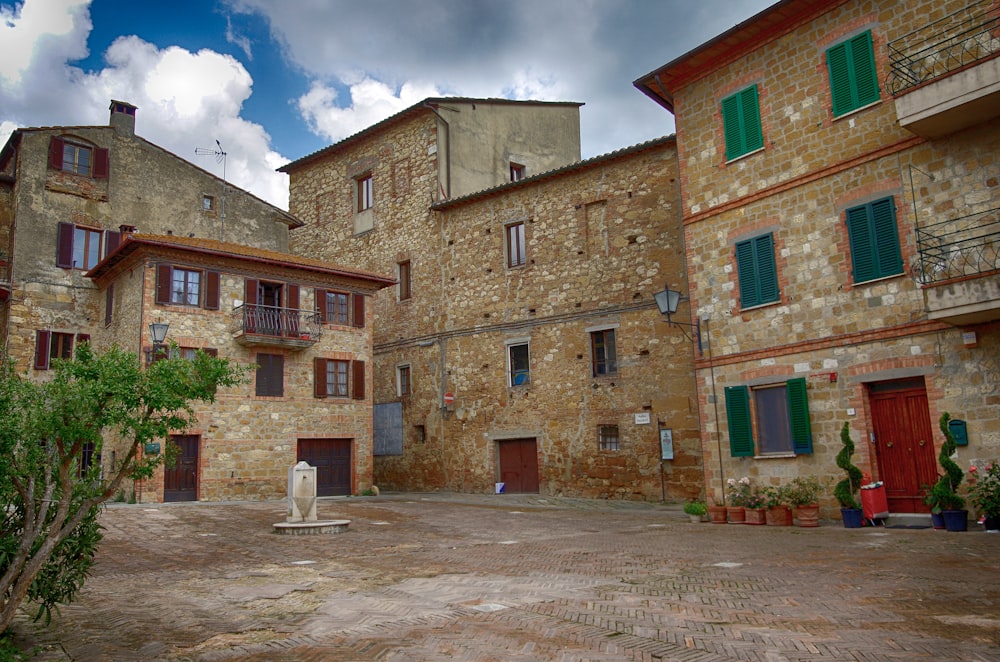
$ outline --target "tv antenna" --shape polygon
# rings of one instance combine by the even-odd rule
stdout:
[[[222,192],[220,202],[220,209],[221,227],[220,240],[224,240],[225,224],[225,207],[227,187],[226,174],[227,154],[223,149],[219,140],[215,140],[217,148],[196,148],[194,152],[198,155],[211,155],[215,157],[216,163],[222,163],[223,167]]]

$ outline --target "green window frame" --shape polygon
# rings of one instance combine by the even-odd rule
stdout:
[[[721,101],[721,110],[723,121],[726,150],[726,159],[731,160],[762,148],[764,144],[759,107],[758,88],[755,84]]]
[[[741,308],[749,308],[780,300],[773,234],[771,233],[736,243],[735,247],[738,275]]]
[[[880,100],[872,36],[869,30],[827,49],[826,54],[831,92],[832,112],[835,118]]]
[[[732,457],[752,457],[755,453],[755,444],[753,434],[750,388],[744,385],[724,388],[730,439],[730,451]],[[787,402],[787,413],[793,452],[797,455],[813,453],[813,448],[806,382],[805,378],[795,378],[785,382]]]
[[[858,283],[903,274],[903,264],[896,220],[894,198],[888,197],[847,209],[845,216],[848,231],[854,282]]]

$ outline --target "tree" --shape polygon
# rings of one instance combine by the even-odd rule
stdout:
[[[142,454],[146,443],[188,428],[195,421],[194,402],[214,402],[218,387],[231,387],[243,382],[244,368],[199,351],[194,360],[172,359],[157,361],[143,371],[138,356],[116,347],[99,356],[85,343],[79,346],[72,360],[55,361],[51,380],[43,382],[28,381],[17,374],[10,359],[0,358],[0,503],[3,507],[0,523],[0,632],[6,631],[25,598],[40,605],[34,618],[51,618],[51,610],[74,599],[91,567],[101,535],[97,517],[103,504],[121,489],[127,480],[148,478],[168,454]],[[115,450],[116,464],[103,472],[99,462],[90,460],[112,445]]]

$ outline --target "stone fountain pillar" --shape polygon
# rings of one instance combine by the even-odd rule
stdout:
[[[316,497],[317,492],[316,473],[316,468],[311,466],[306,461],[300,461],[288,470],[288,509],[287,522],[317,522]]]

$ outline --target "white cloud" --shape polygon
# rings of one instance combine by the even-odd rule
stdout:
[[[91,29],[87,11],[89,0],[46,0],[42,1],[28,1],[11,6],[0,6],[0,42],[4,45],[3,54],[0,58],[0,87],[16,87],[22,84],[25,74],[34,62],[56,61],[87,56],[86,33]]]

